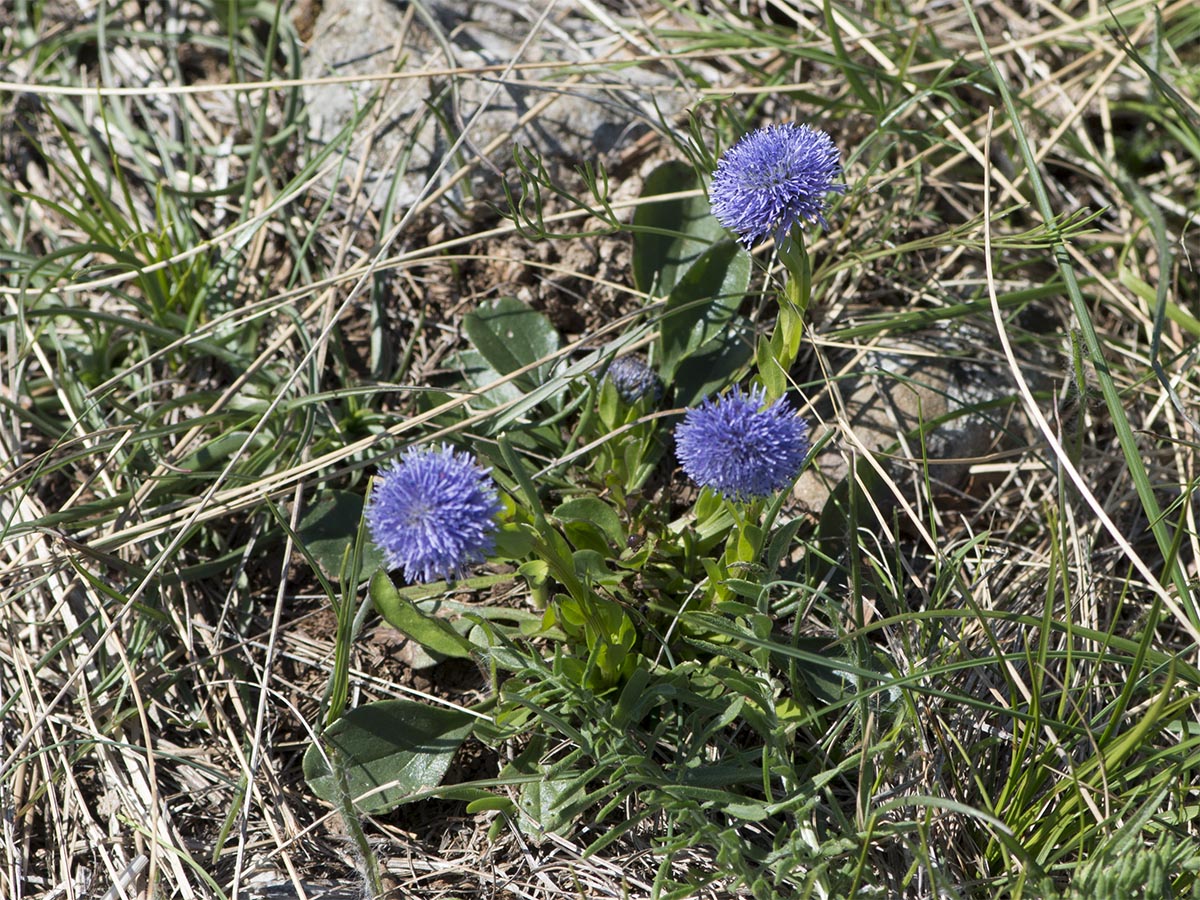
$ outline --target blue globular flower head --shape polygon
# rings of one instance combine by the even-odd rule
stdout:
[[[494,550],[495,518],[502,508],[488,471],[478,465],[472,455],[444,445],[439,448],[415,447],[405,452],[398,461],[380,471],[365,514],[372,540],[383,550],[389,568],[402,568],[405,581],[410,583],[459,578],[468,565],[479,563]]]
[[[746,135],[722,156],[713,175],[710,193],[712,213],[722,225],[740,235],[740,240],[748,247],[772,234],[780,244],[796,224],[817,221],[827,227],[824,213],[828,204],[828,194],[845,192],[846,186],[834,182],[842,173],[839,151],[827,133],[809,126],[786,123],[761,128]]]
[[[649,397],[652,403],[660,400],[663,393],[663,382],[643,359],[634,355],[626,355],[613,360],[609,366],[605,376],[613,385],[619,397],[627,404],[632,404],[644,397]]]
[[[799,417],[784,397],[764,406],[765,396],[762,388],[754,388],[748,394],[737,387],[721,398],[707,400],[698,407],[690,409],[675,432],[676,452],[685,472],[697,483],[733,500],[747,500],[765,497],[790,485],[799,473],[809,448],[807,424]]]

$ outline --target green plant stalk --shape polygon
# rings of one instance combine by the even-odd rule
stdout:
[[[350,589],[345,592],[341,598],[335,601],[331,595],[335,616],[335,646],[334,659],[325,696],[325,710],[321,727],[327,728],[340,718],[348,700],[350,652],[352,642],[350,613],[353,601]],[[352,549],[348,546],[344,552],[343,571],[346,565],[346,560],[352,555]]]
[[[1184,608],[1193,626],[1200,627],[1200,615],[1178,558],[1172,555],[1172,536],[1158,503],[1141,457],[1141,452],[1124,411],[1120,395],[1108,367],[1100,341],[1078,283],[1033,151],[1028,142],[1010,91],[993,58],[977,17],[969,0],[964,0],[964,5],[1010,120],[1039,210],[1048,231],[1055,262],[1063,280],[1130,475],[1154,536]],[[1147,631],[1153,631],[1155,622],[1147,622]]]
[[[762,554],[764,530],[757,524],[760,520],[763,503],[760,499],[750,502],[726,501],[725,503],[735,521],[735,526],[727,539],[724,560],[726,567],[731,569],[739,566],[752,565],[760,559]]]
[[[355,638],[373,605],[369,593],[355,609],[355,599],[358,589],[365,538],[365,516],[360,521],[357,535],[353,546],[347,546],[344,552],[340,575],[341,598],[335,605],[336,626],[334,666],[331,672],[326,697],[327,708],[324,718],[323,727],[329,727],[342,716],[348,701],[349,688],[350,653]]]
[[[761,503],[755,502],[748,504],[736,501],[723,499],[718,510],[724,509],[733,517],[734,524],[726,539],[723,553],[719,561],[701,560],[710,582],[710,589],[706,594],[706,607],[711,607],[712,600],[723,601],[732,598],[733,592],[724,583],[742,569],[754,563],[761,555],[762,533],[753,523],[758,520]]]
[[[247,776],[243,774],[239,779],[233,790],[233,794],[229,802],[228,812],[223,820],[214,843],[210,859],[213,866],[218,863],[227,840],[243,809],[248,782]],[[249,758],[249,751],[245,758]]]
[[[537,556],[545,562],[554,576],[566,589],[569,595],[580,603],[583,608],[586,604],[588,592],[576,573],[570,551],[565,541],[551,525],[546,517],[536,490],[524,466],[518,458],[507,434],[502,434],[498,441],[502,456],[511,474],[518,484],[534,517],[536,534],[533,540],[533,547]]]
[[[365,517],[360,519],[354,542],[345,548],[339,574],[339,584],[336,589],[324,575],[318,562],[308,550],[300,536],[295,533],[287,519],[271,500],[265,500],[267,508],[291,540],[293,545],[305,558],[330,602],[336,617],[335,654],[325,694],[322,699],[320,716],[322,728],[327,728],[341,717],[348,699],[349,685],[350,653],[355,635],[359,632],[372,605],[369,594],[355,612],[355,602],[362,565],[363,554],[367,539]]]
[[[798,355],[803,332],[803,322],[811,296],[812,271],[802,229],[797,225],[777,249],[777,255],[787,274],[779,299],[779,308],[773,333],[769,341],[759,341],[758,357],[759,378],[765,389],[767,402],[772,402],[786,393],[788,382],[787,376]]]
[[[385,895],[378,860],[364,832],[350,793],[348,778],[339,751],[330,744],[323,742],[325,751],[338,786],[337,795],[337,810],[358,852],[366,885],[366,896],[372,900],[380,900]]]

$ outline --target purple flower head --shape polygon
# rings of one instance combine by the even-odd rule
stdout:
[[[663,383],[656,373],[640,357],[633,355],[626,355],[613,360],[609,366],[605,376],[614,386],[620,398],[627,404],[632,404],[647,395],[653,403],[661,399],[663,391]]]
[[[827,194],[845,192],[845,185],[833,183],[842,173],[839,151],[828,134],[809,126],[788,123],[768,126],[749,133],[723,155],[713,176],[710,193],[712,213],[723,226],[738,233],[746,248],[772,234],[780,244],[796,224],[817,221],[826,226]]]
[[[495,518],[502,508],[487,469],[478,466],[473,456],[444,445],[440,448],[414,447],[405,452],[398,461],[379,472],[365,515],[373,541],[383,550],[389,568],[402,568],[405,581],[410,583],[459,578],[467,566],[481,562],[494,548]]]
[[[721,398],[707,400],[698,407],[688,410],[684,420],[675,430],[676,453],[686,473],[698,484],[712,489],[728,499],[743,500],[765,497],[790,485],[799,473],[808,451],[808,427],[783,397],[764,407],[765,394],[761,388],[754,388],[748,395],[738,386]]]

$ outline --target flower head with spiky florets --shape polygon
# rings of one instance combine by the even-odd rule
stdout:
[[[753,388],[748,395],[736,387],[724,397],[709,400],[687,412],[684,421],[675,429],[676,453],[686,473],[698,484],[712,489],[728,499],[745,500],[765,497],[788,486],[798,475],[808,451],[808,426],[795,412],[784,397],[764,406],[765,394],[761,388]]]
[[[619,397],[626,403],[631,405],[644,397],[649,397],[651,402],[657,402],[663,395],[663,382],[643,359],[635,355],[626,355],[613,360],[609,366],[605,376],[613,385]]]
[[[495,517],[502,509],[488,470],[478,466],[473,456],[444,445],[439,448],[410,448],[397,462],[379,472],[365,516],[373,541],[383,550],[389,568],[402,568],[405,580],[410,583],[459,578],[467,566],[480,562],[494,550]]]
[[[747,247],[772,234],[777,244],[782,242],[796,224],[815,221],[827,226],[824,216],[830,192],[843,193],[847,187],[833,182],[842,174],[839,152],[829,135],[810,126],[788,123],[761,128],[746,135],[722,156],[713,175],[710,193],[712,213],[722,225],[737,233]]]

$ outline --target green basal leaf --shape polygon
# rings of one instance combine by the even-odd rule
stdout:
[[[493,367],[478,350],[466,349],[453,354],[449,358],[449,363],[460,371],[465,385],[479,394],[470,401],[477,406],[493,407],[516,402],[525,397],[525,392],[513,381],[500,383],[503,375]]]
[[[748,289],[751,272],[751,258],[738,244],[724,239],[705,251],[687,271],[672,290],[666,302],[660,329],[659,349],[663,375],[669,380],[679,363],[701,347],[719,338],[736,315]]]
[[[588,549],[576,550],[572,555],[575,569],[578,576],[588,582],[614,588],[619,585],[624,577],[623,573],[616,573],[609,569],[607,564],[608,554]]]
[[[494,557],[506,559],[522,559],[528,556],[533,549],[535,537],[531,526],[525,523],[517,523],[509,522],[501,526],[494,535],[495,543]]]
[[[316,494],[300,520],[297,534],[327,579],[335,583],[340,578],[342,562],[346,549],[353,546],[363,511],[363,497],[357,493],[338,490],[324,490]],[[371,542],[364,542],[363,555],[363,571],[369,571],[380,568],[384,563],[383,553]]]
[[[562,529],[570,544],[579,551],[586,551],[603,556],[609,555],[612,549],[603,531],[594,524],[585,520],[574,520],[563,523]]]
[[[573,823],[571,817],[556,812],[568,797],[567,792],[575,779],[565,777],[553,778],[541,778],[522,784],[519,797],[519,807],[521,814],[518,821],[523,833],[538,840],[547,832],[565,835],[570,831]],[[539,766],[540,773],[544,775],[546,768]]]
[[[721,388],[737,381],[754,358],[754,330],[752,325],[742,317],[735,317],[718,336],[701,347],[679,364],[674,376],[675,398],[677,406],[692,406]]]
[[[568,500],[561,504],[554,510],[553,515],[562,522],[577,522],[588,523],[596,527],[611,544],[620,547],[624,546],[626,537],[624,528],[617,513],[610,505],[595,497],[588,496]]]
[[[518,574],[524,577],[532,584],[540,584],[545,582],[549,576],[549,567],[547,563],[541,560],[531,560],[521,565],[518,569]]]
[[[710,213],[708,199],[701,193],[691,197],[639,204],[633,216],[634,233],[632,266],[635,285],[638,289],[656,297],[667,296],[692,264],[714,243],[724,237],[724,230]],[[701,183],[691,166],[673,160],[657,168],[646,178],[642,198],[701,189]]]
[[[531,309],[521,301],[512,297],[504,297],[482,305],[464,316],[463,327],[473,346],[493,368],[502,375],[507,375],[556,353],[560,346],[560,338],[554,327],[544,315]],[[539,368],[521,380],[538,384],[545,373]]]
[[[358,809],[369,815],[390,811],[420,793],[436,787],[441,781],[459,747],[471,732],[477,718],[463,711],[429,706],[409,700],[385,700],[364,705],[350,712],[332,725],[324,734],[321,741],[310,746],[304,757],[303,771],[309,785],[319,798],[337,804],[340,781],[330,762],[343,770],[346,786]]]

